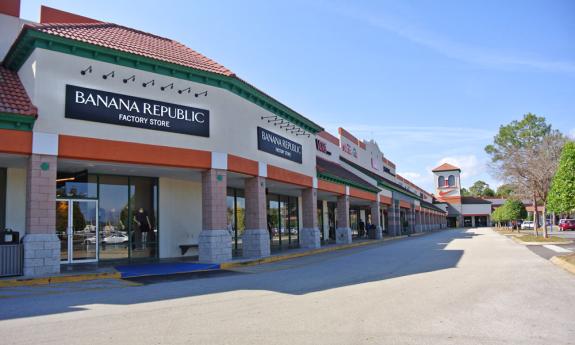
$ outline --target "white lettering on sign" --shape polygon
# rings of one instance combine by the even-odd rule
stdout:
[[[301,146],[293,143],[287,140],[280,137],[274,135],[268,132],[261,132],[262,138],[262,139],[278,146],[280,146],[288,150],[296,153],[300,153],[301,149]]]
[[[132,112],[140,112],[137,104],[135,101],[119,99],[119,102],[115,97],[111,97],[98,95],[95,96],[90,93],[86,96],[83,91],[76,91],[76,95],[75,99],[76,103],[91,105],[95,107],[103,106],[107,108],[113,108],[117,110],[123,110]]]
[[[90,105],[94,107],[104,107],[109,109],[113,109],[139,113],[160,117],[168,117],[174,119],[182,120],[190,122],[204,123],[206,115],[202,112],[196,111],[188,111],[188,109],[179,108],[174,106],[169,106],[144,102],[141,111],[136,101],[129,99],[125,99],[118,97],[88,93],[82,91],[76,90],[74,99],[77,104]],[[136,120],[132,114],[125,118],[121,118],[122,121],[141,123],[147,123],[140,120]],[[169,121],[162,122],[162,127],[169,127]]]

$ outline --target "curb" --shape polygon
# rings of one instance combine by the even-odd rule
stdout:
[[[322,248],[287,254],[271,256],[263,258],[233,262],[228,262],[220,264],[219,270],[223,270],[276,262],[302,257],[325,253],[366,246],[379,244],[402,239],[421,236],[437,232],[436,230],[431,232],[417,233],[376,240],[347,244],[337,245],[332,247]],[[4,279],[0,280],[0,288],[5,287],[31,286],[84,281],[104,279],[122,279],[120,272],[107,272],[103,273],[92,273],[73,275],[74,274],[67,275],[31,278],[24,278]],[[219,269],[209,270],[216,271]]]
[[[407,235],[402,235],[395,237],[356,243],[345,244],[332,247],[315,249],[296,253],[272,256],[268,257],[238,262],[229,262],[220,264],[220,269],[227,269],[243,267],[275,262],[283,261],[291,259],[319,254],[342,250],[387,242],[411,237]],[[412,238],[415,235],[411,235]]]
[[[569,272],[573,274],[575,274],[575,265],[567,261],[561,256],[555,256],[550,259],[551,262]]]
[[[521,240],[517,237],[511,237],[514,241],[520,244],[527,245],[547,245],[551,244],[558,245],[570,244],[574,242],[570,241],[566,241],[554,242],[526,242]]]
[[[56,276],[47,277],[31,278],[20,278],[12,279],[0,280],[0,287],[13,287],[24,286],[45,285],[57,283],[61,283],[74,282],[94,280],[105,279],[120,279],[121,277],[120,272],[107,272],[105,273],[100,273],[72,275]]]

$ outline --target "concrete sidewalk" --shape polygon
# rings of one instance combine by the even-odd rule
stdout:
[[[294,249],[284,252],[275,253],[268,257],[250,259],[238,258],[209,269],[210,271],[217,270],[227,270],[240,267],[257,265],[292,259],[307,256],[320,254],[335,251],[366,246],[375,245],[385,242],[420,236],[446,230],[438,230],[434,231],[392,237],[385,237],[380,240],[371,240],[363,239],[355,241],[350,244],[328,244],[316,249]],[[9,277],[0,279],[0,287],[30,286],[95,280],[110,279],[119,279],[124,278],[123,274],[112,266],[101,266],[95,265],[85,269],[83,268],[70,271],[64,271],[60,274],[51,276],[30,278],[22,277]],[[132,278],[157,275],[195,273],[207,270],[203,268],[196,269],[182,270],[176,273],[147,273],[139,275],[135,274],[129,275]],[[162,265],[161,261],[158,265]]]
[[[301,344],[305,345],[336,344],[422,344],[471,345],[482,344],[573,344],[575,337],[572,316],[575,309],[575,277],[509,239],[485,228],[447,231],[383,244],[330,252],[261,265],[237,267],[229,274],[204,279],[159,281],[139,286],[95,286],[91,282],[79,283],[76,291],[36,295],[32,298],[7,298],[0,300],[0,331],[4,344],[30,344],[63,345],[83,343],[96,344],[109,343],[110,339],[122,344]]]

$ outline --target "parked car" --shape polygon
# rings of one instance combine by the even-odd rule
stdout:
[[[534,222],[532,221],[524,221],[521,225],[521,229],[524,230],[530,230],[534,229]]]
[[[575,230],[575,219],[563,219],[562,218],[563,222],[560,221],[559,226],[560,231],[573,230]]]
[[[109,236],[108,236],[103,239],[103,243],[108,244],[114,244],[127,243],[129,240],[128,236],[124,234],[120,233],[115,233],[117,234],[112,234]]]

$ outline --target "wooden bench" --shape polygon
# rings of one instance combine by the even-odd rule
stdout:
[[[198,244],[186,244],[182,245],[179,245],[181,252],[182,257],[184,255],[185,255],[188,250],[192,248],[198,248]]]

